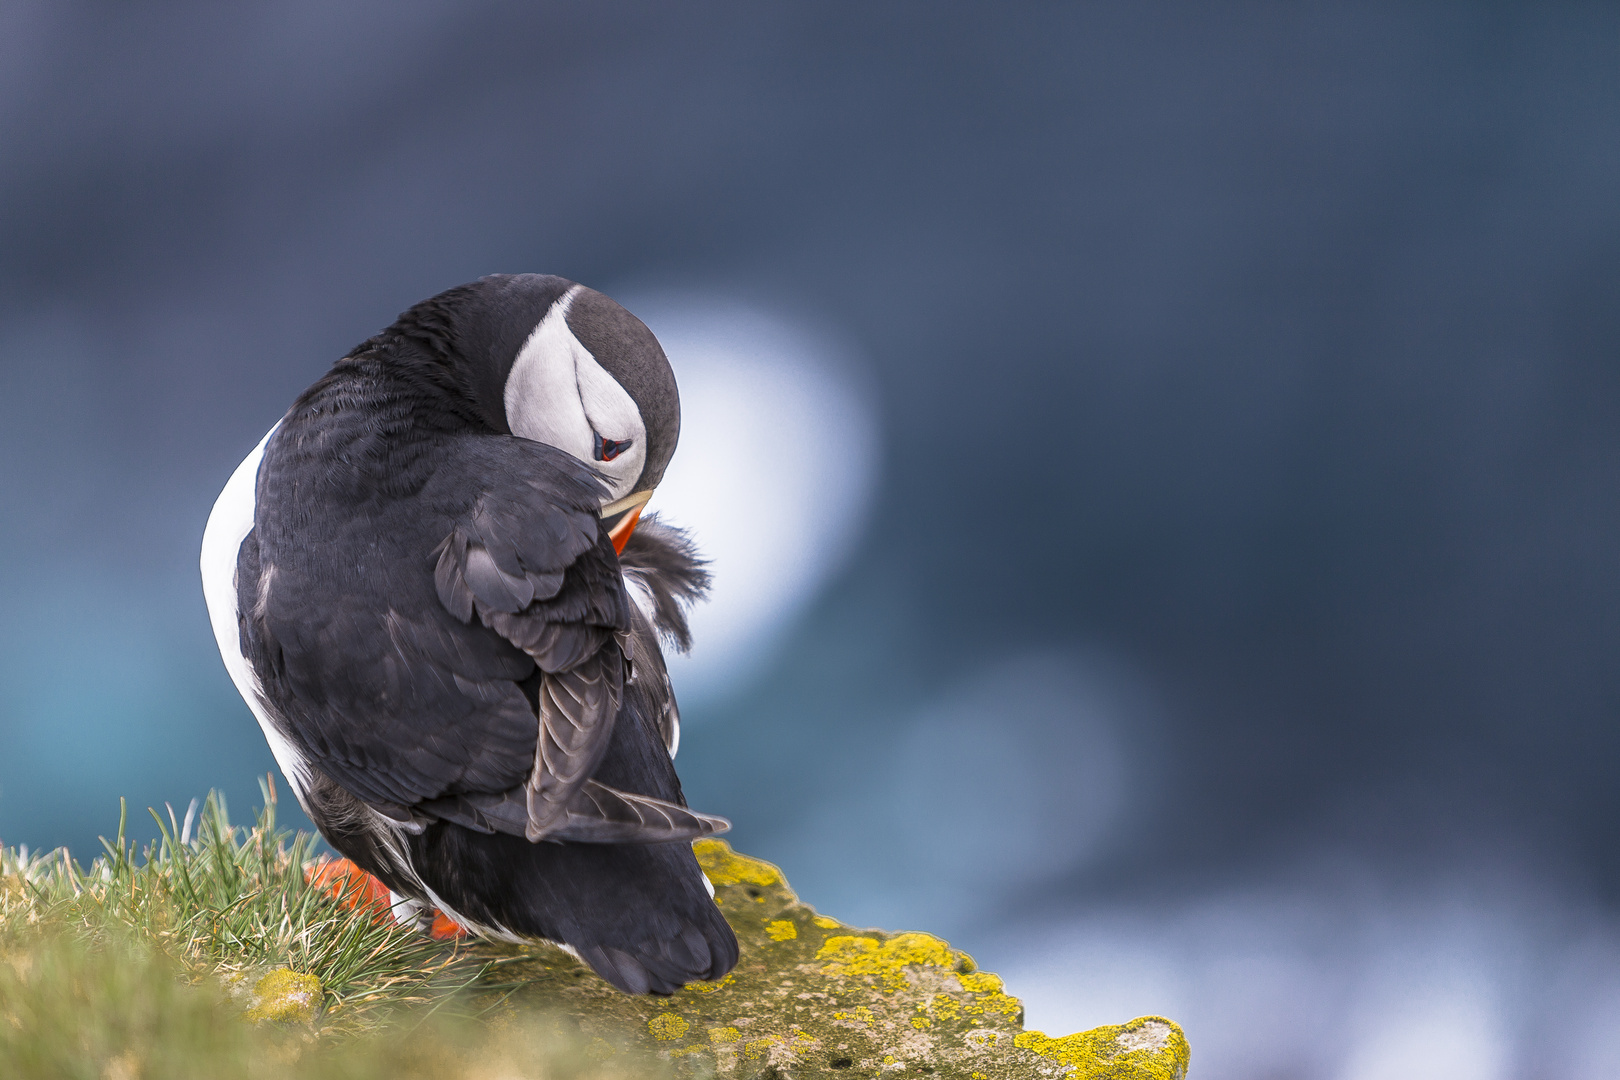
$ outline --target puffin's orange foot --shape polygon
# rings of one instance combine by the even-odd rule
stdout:
[[[351,910],[368,912],[380,918],[391,915],[392,900],[389,889],[377,878],[362,870],[348,859],[323,859],[305,869],[306,883],[320,889]]]
[[[452,940],[469,935],[469,931],[445,915],[435,908],[429,935],[435,940]]]
[[[385,884],[347,859],[322,859],[305,869],[305,882],[320,889],[351,910],[369,912],[379,919],[392,918],[392,894]],[[468,931],[434,908],[429,934],[434,940],[451,940],[468,935]]]

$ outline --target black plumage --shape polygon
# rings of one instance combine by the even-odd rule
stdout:
[[[477,931],[509,937],[549,939],[572,947],[605,978],[625,991],[670,993],[689,980],[718,978],[736,962],[737,942],[706,889],[689,843],[727,823],[687,810],[671,758],[679,718],[659,650],[660,633],[683,647],[688,638],[682,605],[701,595],[707,577],[684,535],[650,520],[632,533],[621,557],[610,537],[612,486],[650,492],[672,454],[680,420],[672,375],[651,333],[613,301],[561,279],[522,274],[483,279],[418,305],[342,360],[297,400],[264,446],[253,492],[251,528],[236,553],[234,597],[241,652],[252,672],[261,717],[296,753],[294,789],[332,846],[423,909],[438,906]],[[568,451],[513,434],[506,414],[507,376],[552,311],[564,314],[572,339],[634,402],[646,455],[639,476],[615,480]],[[595,399],[580,389],[587,421]]]

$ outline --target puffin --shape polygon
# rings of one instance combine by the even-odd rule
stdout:
[[[690,981],[721,979],[738,961],[738,944],[695,858],[691,841],[729,829],[727,820],[688,808],[673,764],[681,728],[660,642],[684,649],[690,642],[685,610],[707,590],[705,565],[684,533],[642,513],[672,459],[681,426],[677,382],[659,342],[642,322],[606,295],[556,275],[488,275],[420,302],[338,361],[300,396],[227,481],[206,525],[200,558],[205,596],[222,658],[297,799],[330,847],[387,886],[395,919],[426,928],[437,910],[473,934],[514,943],[550,941],[573,953],[620,991],[669,995]]]

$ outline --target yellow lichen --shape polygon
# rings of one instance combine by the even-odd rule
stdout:
[[[755,1060],[764,1055],[767,1050],[778,1041],[775,1037],[765,1037],[758,1039],[752,1040],[744,1044],[743,1051],[745,1057],[751,1060]]]
[[[855,1012],[856,1018],[865,1024],[870,1026],[875,1023],[876,1018],[874,1013],[865,1005],[856,1006]]]
[[[876,938],[861,936],[836,936],[828,938],[816,955],[816,960],[829,961],[822,972],[834,976],[875,975],[886,991],[902,990],[909,985],[904,969],[911,965],[948,967],[954,962],[953,952],[945,942],[928,934],[907,932],[882,943]]]
[[[712,1044],[719,1045],[726,1045],[737,1042],[741,1036],[740,1030],[733,1026],[726,1026],[708,1029],[707,1034]]]
[[[1014,1045],[1050,1060],[1073,1067],[1073,1077],[1081,1080],[1184,1080],[1191,1053],[1180,1027],[1167,1019],[1152,1016],[1138,1018],[1122,1025],[1111,1025],[1053,1040],[1037,1030],[1024,1032],[1014,1036]]]
[[[838,920],[821,915],[813,916],[812,922],[818,927],[824,929],[837,929],[843,926]]]
[[[983,1013],[1000,1013],[1016,1021],[1021,1019],[1023,1012],[1023,1006],[1020,999],[998,992],[983,995],[978,1001]]]
[[[953,997],[948,994],[941,993],[935,996],[930,1005],[931,1012],[940,1020],[947,1021],[955,1019],[958,1015],[961,1007],[959,1002]]]
[[[684,1037],[690,1026],[686,1020],[677,1014],[673,1013],[665,1013],[651,1019],[647,1023],[648,1029],[655,1038],[661,1041],[675,1041]]]
[[[734,974],[728,974],[720,980],[714,982],[702,981],[697,981],[687,984],[686,989],[701,994],[713,993],[733,984],[736,980]]]
[[[799,934],[796,925],[788,920],[773,920],[766,925],[766,934],[771,941],[778,942],[796,939]]]
[[[268,973],[258,980],[252,991],[252,1005],[243,1015],[251,1021],[313,1022],[321,1000],[322,987],[318,977],[284,968],[279,968]]]
[[[988,1080],[987,1074],[979,1071],[975,1071],[970,1074],[972,1079],[973,1080]]]
[[[681,1048],[670,1051],[669,1055],[672,1059],[688,1055],[706,1052],[708,1048],[700,1044],[694,1044]]]
[[[705,876],[716,886],[747,884],[763,887],[776,886],[782,879],[780,871],[769,863],[736,854],[724,840],[706,839],[694,843],[693,848]]]
[[[977,971],[962,974],[958,976],[960,982],[964,990],[977,993],[992,992],[1000,992],[1003,988],[1003,983],[999,976],[989,972]]]
[[[919,1030],[924,1030],[931,1026],[932,1021],[926,1017],[913,1017],[910,1022],[913,1027]]]

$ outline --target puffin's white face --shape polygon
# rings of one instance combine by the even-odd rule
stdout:
[[[570,306],[581,287],[577,285],[554,303],[518,353],[504,386],[504,405],[508,425],[514,435],[560,448],[597,469],[610,485],[605,507],[625,499],[643,469],[648,449],[644,422],[633,399],[576,337],[565,320]]]

